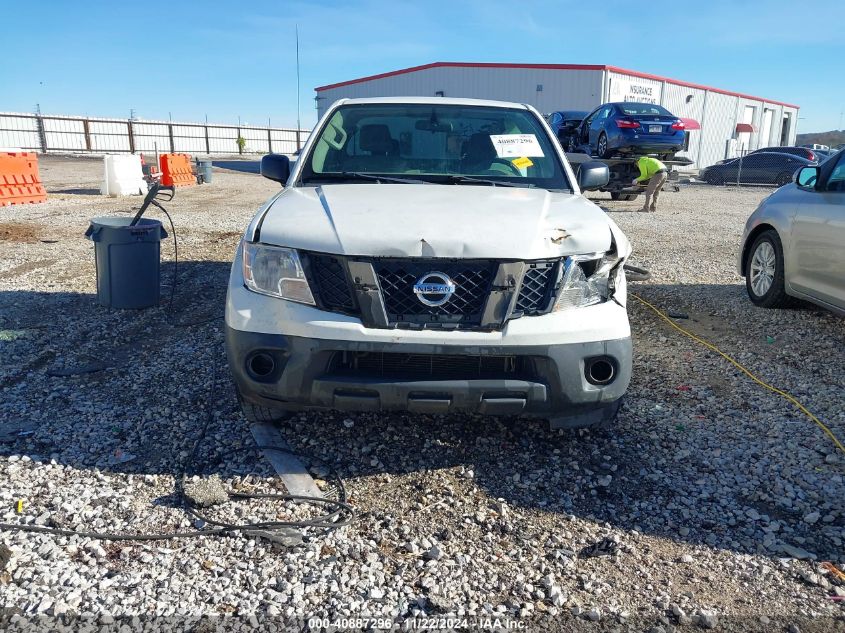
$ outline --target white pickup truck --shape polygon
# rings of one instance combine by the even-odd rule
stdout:
[[[608,169],[601,163],[581,163],[576,176],[542,116],[534,108],[521,104],[464,99],[410,97],[342,100],[332,106],[318,124],[294,166],[282,154],[262,157],[261,174],[285,186],[258,211],[246,231],[233,262],[226,307],[226,343],[229,362],[247,419],[273,420],[299,410],[398,411],[443,414],[460,411],[492,415],[527,415],[549,419],[553,428],[586,426],[614,419],[630,379],[632,354],[623,265],[632,248],[622,231],[581,192],[607,185]]]

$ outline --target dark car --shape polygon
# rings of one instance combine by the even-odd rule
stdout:
[[[794,173],[799,169],[808,165],[817,164],[803,157],[787,153],[765,152],[753,152],[744,157],[726,160],[703,169],[700,175],[701,179],[710,184],[717,185],[728,183],[755,184],[771,184],[782,186],[791,182]]]
[[[822,158],[820,150],[814,150],[806,147],[794,146],[784,146],[782,147],[774,146],[772,147],[760,148],[749,153],[748,156],[758,153],[785,153],[799,156],[811,161],[818,161]]]
[[[685,124],[665,108],[656,104],[628,102],[603,104],[593,111],[586,117],[579,128],[580,144],[592,154],[602,158],[609,158],[615,154],[657,154],[662,158],[670,159],[677,152],[683,149],[685,138]]]
[[[546,116],[546,119],[555,135],[566,152],[574,152],[578,144],[578,128],[589,113],[586,111],[556,111]]]

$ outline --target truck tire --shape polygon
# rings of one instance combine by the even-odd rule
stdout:
[[[619,192],[611,192],[611,200],[629,201],[633,201],[637,198],[638,194],[625,193]]]
[[[251,424],[258,423],[269,423],[281,421],[288,419],[293,415],[293,412],[282,408],[272,408],[261,406],[246,400],[242,395],[239,389],[236,388],[236,393],[243,415],[247,422]]]

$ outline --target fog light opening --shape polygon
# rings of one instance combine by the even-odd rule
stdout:
[[[263,378],[272,374],[275,369],[275,362],[273,358],[270,354],[263,352],[259,352],[250,356],[246,363],[249,373],[258,378]]]
[[[590,359],[586,362],[585,375],[588,382],[595,385],[606,385],[611,383],[615,377],[615,367],[613,362],[610,358],[604,357]]]

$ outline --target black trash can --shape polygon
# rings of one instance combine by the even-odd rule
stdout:
[[[196,173],[198,177],[198,182],[203,183],[212,183],[212,160],[202,160],[196,159]]]
[[[125,309],[139,309],[158,305],[160,296],[160,241],[168,236],[159,220],[141,218],[135,226],[129,226],[133,217],[108,216],[93,218],[85,235],[94,242],[97,279],[97,294],[99,303],[106,307]]]

